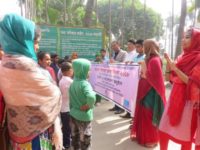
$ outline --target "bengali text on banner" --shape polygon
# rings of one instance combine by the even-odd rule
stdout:
[[[93,63],[91,68],[89,80],[95,92],[109,100],[113,102],[124,109],[129,112],[133,115],[135,108],[136,99],[138,86],[139,78],[139,65],[135,64],[136,65],[116,64],[97,64]]]

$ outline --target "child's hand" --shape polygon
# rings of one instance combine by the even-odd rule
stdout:
[[[84,111],[88,111],[86,110],[90,109],[90,108],[87,104],[82,106],[81,105],[80,110]]]

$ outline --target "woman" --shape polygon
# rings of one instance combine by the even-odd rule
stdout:
[[[200,94],[199,90],[200,86],[200,30],[192,28],[185,33],[182,42],[183,53],[177,58],[177,62],[175,63],[171,60],[167,54],[164,55],[167,61],[167,65],[166,78],[168,78],[173,85],[169,99],[169,101],[160,123],[160,150],[167,150],[168,146],[168,141],[170,139],[182,145],[182,150],[190,150],[191,148],[192,142],[195,138],[196,149],[200,149],[200,127],[199,106]]]
[[[58,116],[61,106],[61,94],[58,88],[45,76],[41,72],[37,64],[37,60],[35,52],[38,48],[39,36],[38,32],[34,23],[20,16],[14,14],[10,14],[5,16],[3,20],[0,23],[0,38],[1,44],[5,53],[0,66],[0,88],[4,96],[7,110],[7,114],[8,128],[10,137],[11,149],[24,150],[24,149],[35,150],[39,150],[43,149],[48,150],[52,149],[52,143],[54,143],[57,150],[62,150],[62,136],[59,117]],[[53,124],[54,130],[50,130]]]
[[[146,62],[140,63],[142,68],[141,71],[141,78],[139,82],[135,113],[134,118],[133,126],[131,130],[131,136],[132,140],[137,140],[138,143],[145,146],[146,147],[155,147],[157,144],[159,139],[158,132],[158,128],[157,128],[163,112],[165,103],[165,92],[164,81],[162,73],[162,65],[161,60],[159,56],[159,48],[157,44],[157,43],[152,40],[145,40],[144,45],[144,52],[146,56],[145,61]]]

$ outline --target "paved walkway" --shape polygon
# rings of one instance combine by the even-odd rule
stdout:
[[[107,110],[113,106],[111,102],[103,100],[101,104],[95,108],[94,114],[93,129],[92,150],[159,150],[159,146],[153,149],[147,148],[145,148],[139,145],[135,142],[133,142],[129,139],[129,135],[130,133],[128,128],[129,128],[130,119],[123,119],[117,115],[116,115],[112,112],[111,112]],[[171,142],[170,141],[169,150],[180,150],[180,146]]]

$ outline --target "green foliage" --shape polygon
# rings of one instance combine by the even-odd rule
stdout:
[[[192,13],[195,9],[196,8],[200,8],[200,0],[191,0],[192,2],[191,6],[187,8],[187,12],[190,13]]]
[[[130,38],[136,38],[134,39],[145,38],[155,38],[159,39],[163,32],[162,28],[163,22],[160,15],[150,8],[146,7],[146,12],[144,15],[144,5],[138,0],[134,0],[134,8],[132,8],[132,0],[124,0],[124,15],[125,17],[123,22],[122,17],[122,0],[111,1],[111,5],[112,27],[112,32],[119,40],[121,37],[120,30],[122,30],[122,25],[124,22],[124,36],[125,42]],[[58,25],[64,25],[64,9],[66,9],[66,26],[75,27],[84,27],[84,19],[86,15],[86,5],[84,5],[84,0],[66,0],[66,8],[64,5],[64,0],[48,0],[48,10],[49,24]],[[97,5],[98,3],[98,19],[96,15],[96,12],[92,11],[91,22],[91,27],[103,27],[107,33],[105,39],[108,42],[109,18],[109,0],[98,0]],[[45,9],[45,0],[35,0],[36,12],[36,18],[35,20],[39,23],[46,23],[45,20],[46,13]],[[131,13],[134,12],[134,15]]]
[[[131,7],[131,0],[125,0],[124,7],[125,18],[124,21],[124,34],[125,42],[130,38],[140,39],[142,38],[152,38],[156,37],[159,38],[159,37],[163,32],[162,28],[163,24],[163,20],[162,20],[160,15],[153,10],[147,7],[146,6],[146,11],[144,16],[144,7],[139,0],[134,0],[134,8]],[[120,36],[120,32],[119,29],[121,29],[123,22],[122,15],[122,11],[121,0],[115,0],[117,1],[112,1],[111,6],[112,28],[112,32],[119,40]],[[105,1],[98,1],[98,10],[99,14],[98,14],[100,22],[104,24],[107,31],[109,30],[109,20],[108,22],[109,14],[109,1],[107,0],[103,0]],[[132,9],[134,9],[134,16],[132,16]],[[145,33],[145,37],[144,36]]]
[[[193,4],[189,7],[188,8],[187,12],[192,13],[195,9],[195,3],[191,3]]]
[[[48,10],[49,20],[51,24],[56,25],[58,21],[58,17],[60,13],[59,11],[53,8],[48,8]]]
[[[37,10],[42,10],[42,9],[44,5],[44,1],[42,0],[35,0],[35,3]]]

